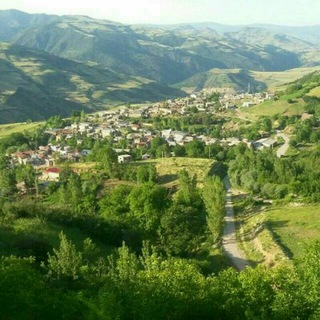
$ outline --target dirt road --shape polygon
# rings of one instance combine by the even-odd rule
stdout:
[[[234,266],[239,270],[242,270],[251,264],[246,260],[245,255],[239,247],[237,241],[235,229],[235,223],[233,207],[231,193],[231,187],[228,175],[224,180],[225,185],[227,193],[226,194],[226,209],[225,226],[223,232],[222,243],[224,252],[231,261]]]

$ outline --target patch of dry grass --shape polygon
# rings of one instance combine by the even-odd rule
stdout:
[[[0,138],[8,136],[13,133],[28,131],[34,130],[35,129],[40,126],[44,124],[44,122],[33,122],[31,123],[18,123],[6,124],[0,125]]]
[[[190,176],[197,175],[198,186],[202,188],[203,180],[208,174],[211,169],[216,162],[215,160],[206,159],[190,158],[185,158],[171,157],[173,158],[154,159],[147,161],[150,163],[155,163],[160,182],[167,187],[177,187],[179,183],[178,180],[178,175],[181,170],[187,170]]]

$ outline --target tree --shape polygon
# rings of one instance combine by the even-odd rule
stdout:
[[[110,191],[105,197],[101,199],[100,203],[101,211],[101,215],[106,218],[114,218],[122,220],[124,219],[124,215],[129,212],[130,208],[127,199],[129,195],[132,190],[132,187],[124,184],[120,184]]]
[[[11,256],[0,258],[0,300],[1,318],[6,319],[77,319],[86,310],[72,293],[64,292],[56,287],[49,287],[41,273],[37,271],[37,267],[32,258],[19,258]]]
[[[28,165],[23,165],[18,168],[17,171],[16,176],[18,181],[24,182],[26,189],[31,189],[35,187],[36,177],[36,172],[34,168],[31,165],[27,164]]]
[[[188,205],[201,209],[202,205],[202,201],[197,188],[197,178],[195,174],[193,177],[190,177],[188,171],[184,169],[179,172],[179,191],[178,189],[176,200],[177,198],[177,203]]]
[[[133,188],[128,198],[128,202],[130,207],[130,212],[137,220],[139,224],[142,229],[148,232],[154,232],[159,225],[160,219],[164,211],[170,203],[170,200],[168,196],[168,192],[166,188],[159,186],[151,182],[147,182],[139,185]]]
[[[204,232],[204,228],[206,220],[204,215],[197,208],[180,204],[172,205],[161,218],[160,237],[165,250],[170,255],[176,255],[185,257],[191,254],[200,244]]]
[[[184,157],[186,153],[185,148],[184,146],[176,145],[175,147],[174,145],[173,151],[175,156],[178,157]]]
[[[71,241],[67,239],[66,235],[62,231],[59,236],[60,242],[59,249],[53,249],[53,254],[48,253],[48,263],[47,267],[50,276],[55,277],[59,279],[64,278],[75,280],[80,277],[80,270],[83,263],[82,253],[77,251],[75,245]]]
[[[131,253],[129,249],[123,241],[122,247],[118,248],[117,253],[118,256],[116,260],[109,260],[110,264],[110,273],[112,278],[118,282],[119,281],[122,283],[119,285],[127,286],[129,281],[133,281],[138,271],[138,260],[134,253]]]
[[[208,101],[215,102],[219,102],[220,94],[219,92],[214,92],[208,96],[207,99]]]
[[[105,171],[109,176],[114,177],[117,173],[118,162],[117,153],[113,150],[112,146],[108,143],[97,140],[94,145],[94,146],[89,155],[88,158],[89,161],[95,161],[99,162],[100,167],[105,170]]]
[[[202,192],[202,196],[206,210],[207,216],[207,224],[213,238],[213,242],[216,243],[219,239],[222,233],[223,224],[225,212],[225,189],[223,184],[219,178],[215,176],[211,176],[206,179],[204,183],[203,191]]]
[[[155,154],[157,158],[166,157],[170,156],[170,150],[168,144],[166,144],[168,143],[164,144],[160,146],[156,149],[156,154]]]
[[[320,311],[320,272],[320,240],[317,239],[307,246],[305,256],[301,259],[297,269],[298,276],[300,281],[300,295],[303,300],[308,307],[308,313],[312,314]],[[308,318],[307,313],[304,318]]]
[[[56,115],[51,117],[46,121],[45,127],[48,128],[62,128],[66,125],[65,124],[61,116],[60,115]]]
[[[272,129],[272,122],[270,118],[268,117],[264,117],[260,122],[260,127],[263,131],[268,132],[270,132]]]
[[[62,177],[63,183],[58,190],[58,196],[60,203],[70,205],[73,210],[78,213],[83,213],[84,210],[93,211],[94,213],[95,200],[94,191],[90,190],[82,185],[81,179],[79,175],[67,169],[65,173]]]
[[[151,182],[155,182],[157,177],[156,168],[154,165],[140,165],[142,166],[138,166],[136,174],[138,183]]]
[[[15,174],[12,170],[6,169],[8,170],[1,170],[0,173],[0,192],[1,196],[5,196],[5,197],[13,194],[16,190],[16,179]]]
[[[195,158],[199,157],[203,157],[204,155],[205,143],[202,141],[195,140],[185,145],[186,155],[189,157],[195,157]]]

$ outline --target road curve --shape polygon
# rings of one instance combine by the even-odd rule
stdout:
[[[251,264],[246,260],[245,255],[241,249],[238,246],[235,229],[235,223],[233,207],[231,195],[231,186],[230,181],[227,175],[224,180],[225,185],[227,193],[226,194],[226,202],[225,209],[226,207],[225,225],[223,230],[222,243],[223,249],[226,255],[231,261],[234,266],[239,270],[242,270]]]

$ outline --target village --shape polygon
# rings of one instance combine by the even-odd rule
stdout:
[[[118,155],[118,163],[132,162],[133,158],[131,154],[133,149],[147,149],[155,137],[161,137],[167,141],[169,147],[182,146],[194,141],[202,141],[206,146],[215,144],[233,146],[244,142],[248,147],[259,149],[274,147],[277,143],[277,139],[269,137],[264,137],[254,142],[237,136],[220,139],[211,137],[204,132],[198,133],[192,133],[185,131],[178,131],[171,128],[159,130],[153,128],[153,123],[146,120],[156,117],[160,118],[178,116],[188,116],[195,112],[202,112],[213,115],[222,110],[239,108],[239,106],[248,107],[272,98],[272,94],[251,94],[237,93],[227,89],[225,93],[219,93],[219,101],[213,102],[208,100],[207,95],[192,94],[188,97],[135,107],[126,106],[112,110],[103,111],[86,115],[85,121],[75,122],[63,128],[49,128],[44,132],[51,135],[48,145],[40,146],[35,150],[18,151],[10,155],[12,165],[24,165],[29,164],[42,173],[38,179],[45,181],[58,181],[60,169],[56,167],[58,163],[67,161],[72,163],[82,161],[90,154],[90,150],[81,147],[85,136],[95,140],[108,139],[117,145],[121,145],[121,141],[125,141],[125,147],[113,149]],[[75,140],[78,147],[72,147],[67,143],[71,139]],[[140,160],[148,160],[151,156],[147,153],[143,153]],[[164,156],[176,156],[173,152]]]

